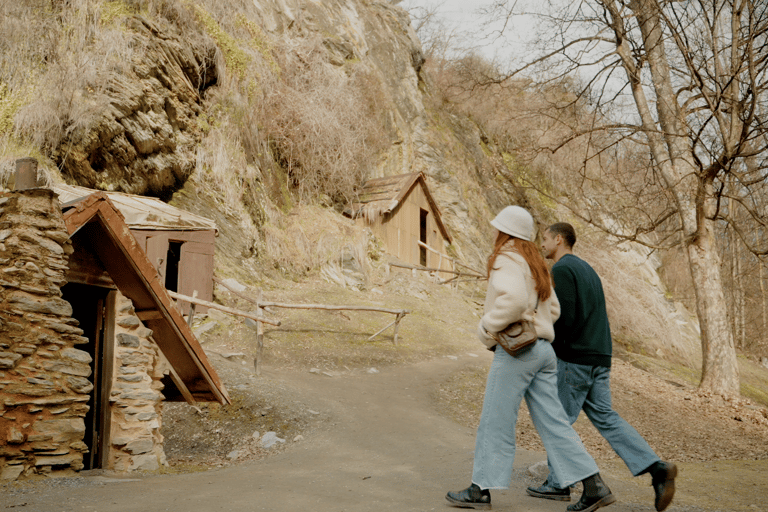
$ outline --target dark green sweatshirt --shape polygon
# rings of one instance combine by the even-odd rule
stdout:
[[[553,266],[552,271],[555,287],[555,291],[561,306],[561,315],[554,325],[555,339],[552,345],[558,358],[571,363],[594,366],[611,367],[612,343],[602,284],[600,278],[591,266],[581,259],[572,254],[566,254]]]

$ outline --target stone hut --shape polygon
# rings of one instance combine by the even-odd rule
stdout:
[[[359,202],[352,205],[352,209],[345,212],[360,223],[370,227],[376,236],[382,241],[384,251],[407,264],[435,269],[452,270],[451,260],[448,254],[448,248],[451,243],[451,237],[442,221],[440,212],[428,188],[424,175],[419,172],[407,174],[373,179],[366,182],[360,194]]]
[[[170,298],[158,274],[125,223],[123,217],[106,195],[97,193],[67,207],[63,213],[56,193],[45,188],[0,194],[0,430],[0,479],[14,479],[40,475],[68,475],[81,469],[152,470],[165,463],[160,432],[162,400],[213,401],[229,403],[229,397],[195,337]]]

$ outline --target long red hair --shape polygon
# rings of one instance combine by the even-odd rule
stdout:
[[[493,251],[488,259],[487,268],[487,274],[490,275],[497,257],[504,252],[515,252],[521,255],[528,265],[535,283],[535,289],[538,295],[540,301],[545,301],[551,296],[552,288],[550,273],[548,268],[536,245],[532,242],[517,238],[503,232],[499,232],[495,242]]]

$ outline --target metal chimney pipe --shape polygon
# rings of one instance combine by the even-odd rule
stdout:
[[[38,163],[36,159],[29,157],[16,160],[15,183],[14,190],[26,190],[35,188],[39,188],[44,185],[45,181],[43,177],[38,172]]]

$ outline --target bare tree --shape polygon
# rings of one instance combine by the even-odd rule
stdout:
[[[753,236],[766,228],[766,110],[768,99],[768,3],[762,0],[582,0],[574,3],[550,0],[539,7],[542,23],[540,53],[494,82],[498,83],[539,69],[550,81],[573,75],[573,84],[581,84],[572,103],[588,103],[596,114],[590,120],[573,123],[573,116],[552,117],[563,134],[555,150],[579,138],[588,140],[580,172],[583,180],[602,177],[594,173],[595,162],[612,168],[624,179],[614,189],[617,196],[653,198],[653,210],[643,209],[642,215],[625,215],[622,221],[576,208],[576,214],[620,238],[665,248],[681,243],[687,255],[700,323],[703,363],[700,388],[724,394],[739,394],[739,373],[721,272],[721,261],[717,242],[718,230],[728,223],[745,247],[757,255],[768,255],[766,237]],[[493,19],[508,28],[518,12],[516,2],[499,0],[486,13]],[[628,158],[633,144],[645,158]],[[652,232],[660,234],[654,240],[644,235]]]
[[[467,41],[468,35],[455,26],[451,24],[441,15],[440,10],[446,2],[437,0],[432,4],[416,4],[409,1],[401,5],[410,15],[413,27],[421,41],[424,55],[428,62],[433,66],[439,68],[444,65],[452,57],[465,51],[471,44]]]

